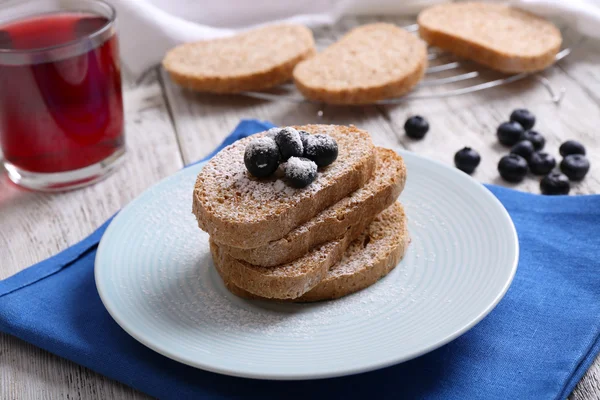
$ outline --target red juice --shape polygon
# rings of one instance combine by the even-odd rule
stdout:
[[[117,36],[113,34],[102,43],[94,45],[89,38],[109,22],[107,18],[85,13],[66,12],[47,14],[10,23],[0,27],[0,50],[32,52],[32,61],[21,65],[11,65],[0,63],[0,145],[6,161],[23,170],[39,173],[47,173],[71,171],[96,164],[124,147],[123,120],[123,110]],[[89,47],[85,51],[51,60],[35,61],[36,49],[47,49],[53,46],[66,46],[80,40],[89,40]]]

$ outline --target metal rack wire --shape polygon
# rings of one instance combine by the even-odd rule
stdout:
[[[470,61],[457,59],[452,55],[430,47],[428,51],[428,58],[430,65],[426,71],[424,79],[408,94],[400,97],[381,100],[375,103],[381,105],[398,104],[410,100],[450,97],[472,93],[512,83],[523,79],[532,76],[547,89],[552,101],[558,104],[561,100],[565,91],[563,87],[556,91],[547,79],[539,74],[523,73],[508,75],[496,72]],[[312,102],[303,97],[291,81],[267,91],[258,92],[254,91],[243,92],[242,94],[250,97],[267,100],[292,102],[297,103]],[[573,42],[564,44],[563,48],[556,56],[556,62],[564,59],[581,43],[581,37]],[[333,42],[323,38],[317,38],[317,47],[322,48]],[[411,32],[417,33],[418,28],[416,24],[402,27]],[[566,29],[561,29],[564,38]]]

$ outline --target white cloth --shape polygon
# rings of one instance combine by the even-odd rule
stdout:
[[[600,39],[600,0],[512,0],[511,4],[536,14],[548,17],[559,17],[569,24],[570,27],[577,30],[582,34],[596,39]]]
[[[442,0],[108,0],[116,9],[122,58],[126,68],[137,77],[148,69],[160,63],[166,51],[180,43],[226,36],[234,33],[239,30],[275,22],[297,22],[313,27],[335,22],[340,16],[349,14],[408,15],[416,14],[420,10]],[[548,16],[564,16],[578,29],[584,34],[600,38],[600,0],[511,0],[514,5]]]

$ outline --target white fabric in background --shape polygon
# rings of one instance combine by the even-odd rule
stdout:
[[[297,22],[312,27],[333,23],[343,14],[414,14],[426,6],[440,2],[440,0],[108,0],[117,10],[120,45],[124,66],[135,76],[139,76],[148,69],[160,63],[166,52],[173,47],[181,43],[230,35],[241,29],[246,29],[273,22]]]
[[[584,35],[594,38],[600,39],[600,0],[512,0],[511,4],[515,6],[543,16],[550,17],[560,16],[572,28],[577,30]]]
[[[160,63],[165,53],[174,46],[181,43],[230,35],[241,29],[246,29],[265,24],[284,21],[301,23],[311,27],[334,23],[341,15],[354,14],[378,14],[413,15],[425,7],[441,2],[441,0],[106,0],[117,9],[120,44],[124,65],[134,76],[139,76],[150,68]],[[600,39],[600,0],[512,0],[513,5],[547,16],[563,16],[584,34]]]

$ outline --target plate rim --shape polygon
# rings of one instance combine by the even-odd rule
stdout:
[[[403,157],[412,157],[418,159],[422,162],[432,163],[446,170],[452,174],[458,175],[482,189],[481,194],[496,204],[504,221],[509,227],[515,252],[508,278],[495,298],[467,324],[450,334],[446,335],[435,343],[418,351],[411,352],[400,357],[392,356],[384,360],[375,360],[368,363],[364,363],[357,367],[348,367],[327,372],[303,373],[255,373],[219,367],[201,360],[191,360],[181,356],[160,345],[156,345],[128,325],[111,302],[110,297],[105,293],[102,285],[100,268],[96,267],[100,264],[104,247],[106,247],[107,238],[111,233],[123,212],[136,206],[139,201],[167,181],[185,173],[189,168],[201,170],[208,161],[203,161],[182,169],[162,179],[142,192],[118,212],[103,234],[98,246],[94,264],[94,280],[101,302],[113,320],[129,335],[146,347],[168,358],[186,365],[203,370],[230,376],[263,380],[280,380],[284,381],[324,379],[358,374],[385,368],[411,360],[435,350],[445,345],[466,333],[485,318],[499,303],[505,296],[513,281],[518,267],[520,252],[520,247],[515,226],[507,210],[497,197],[483,184],[466,174],[439,161],[399,148],[390,148]]]

